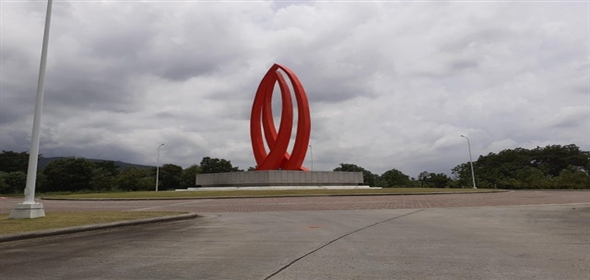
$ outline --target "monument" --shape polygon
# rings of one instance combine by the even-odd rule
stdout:
[[[287,188],[369,188],[363,185],[363,177],[361,172],[310,171],[303,164],[309,145],[311,129],[311,121],[309,105],[306,93],[297,76],[289,68],[275,63],[266,73],[260,83],[253,101],[250,123],[250,131],[251,141],[254,157],[257,165],[255,171],[205,174],[196,174],[196,186],[202,189],[209,187],[234,187],[239,188],[262,187]],[[281,94],[281,117],[278,131],[273,119],[272,100],[274,90],[277,83]],[[288,149],[293,131],[294,113],[293,95],[295,99],[297,108],[297,119],[295,140],[290,153]]]
[[[256,170],[296,170],[309,171],[302,164],[306,154],[310,136],[311,124],[308,100],[304,89],[296,75],[286,67],[274,64],[268,71],[260,83],[253,103],[250,124],[250,131],[253,151],[257,165]],[[293,121],[293,107],[291,93],[283,75],[280,70],[284,71],[292,86],[297,103],[298,115],[297,132],[292,154],[288,154],[287,150],[291,136]],[[272,114],[272,97],[274,88],[277,81],[281,92],[282,107],[280,127],[277,133]],[[271,150],[267,155],[261,132],[261,122],[266,142]]]

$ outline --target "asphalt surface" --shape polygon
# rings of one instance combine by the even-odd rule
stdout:
[[[165,210],[199,212],[202,218],[109,229],[50,237],[0,243],[0,279],[561,279],[590,279],[590,191],[529,191],[487,194],[348,197],[279,198],[166,201],[89,202],[43,201],[46,211],[141,210]],[[1,201],[0,212],[7,210],[14,201]]]
[[[44,206],[45,212],[121,211],[182,211],[198,213],[253,212],[299,211],[391,209],[412,209],[435,208],[497,206],[525,205],[576,203],[590,203],[590,191],[511,191],[513,192],[457,194],[421,195],[354,196],[284,197],[262,198],[191,199],[187,200],[152,200],[120,201],[87,201],[65,200],[39,200]],[[17,203],[22,202],[22,198],[18,199],[0,199],[0,213],[10,213]]]

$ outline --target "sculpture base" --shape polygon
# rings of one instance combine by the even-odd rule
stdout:
[[[243,187],[237,186],[215,187],[204,187],[181,189],[176,189],[176,191],[221,191],[244,190],[312,190],[321,189],[325,190],[328,189],[335,190],[358,189],[381,189],[381,187],[373,187],[361,185],[362,186],[241,186]]]
[[[10,219],[29,219],[43,217],[45,216],[44,208],[42,203],[37,203],[29,204],[19,203],[15,209],[13,209],[9,216]]]
[[[226,173],[196,174],[196,187],[264,187],[269,186],[277,187],[286,186],[291,187],[312,186],[316,187],[321,186],[358,186],[363,184],[363,176],[362,172],[348,172],[326,171],[298,171],[276,170],[267,170],[263,171],[233,172]]]

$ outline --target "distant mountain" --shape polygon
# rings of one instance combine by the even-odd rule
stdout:
[[[155,166],[142,165],[123,162],[121,161],[114,161],[115,165],[120,169],[125,169],[129,167],[136,167],[141,169],[145,169],[154,168]],[[67,158],[68,157],[48,157],[46,158],[41,156],[38,160],[38,169],[41,170],[49,163],[52,161],[60,159]],[[93,162],[97,162],[108,161],[110,160],[94,159],[84,158],[87,160]]]

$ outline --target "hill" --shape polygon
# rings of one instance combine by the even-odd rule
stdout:
[[[114,161],[115,165],[120,169],[125,169],[129,167],[136,167],[141,169],[145,169],[154,168],[155,166],[142,165],[130,163],[119,161]],[[68,157],[44,157],[40,156],[38,160],[38,169],[41,170],[49,163],[55,160],[62,159]],[[84,158],[87,160],[93,162],[97,162],[108,161],[110,160],[94,159]]]

